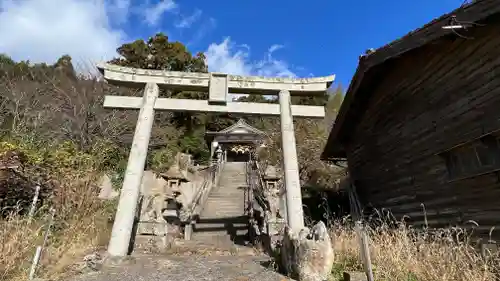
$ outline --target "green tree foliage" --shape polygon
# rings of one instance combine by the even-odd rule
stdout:
[[[10,65],[10,66],[15,65],[14,59],[13,61],[12,58],[5,54],[1,53],[0,54],[0,67]]]
[[[208,69],[205,63],[205,57],[203,53],[191,54],[184,44],[180,42],[170,42],[168,36],[162,33],[159,33],[145,41],[143,40],[136,40],[130,43],[126,43],[119,47],[116,52],[121,56],[108,62],[116,65],[146,69],[194,72],[207,72]],[[199,133],[200,129],[204,128],[207,118],[206,114],[195,114],[183,112],[178,112],[174,113],[157,113],[157,115],[165,115],[165,117],[161,116],[157,116],[155,121],[155,131],[162,131],[166,134],[168,130],[164,130],[170,126],[174,126],[180,133],[179,137],[180,141],[174,144],[170,141],[166,142],[167,136],[159,137],[155,140],[161,143],[169,144],[169,147],[162,147],[159,152],[153,150],[152,154],[166,155],[170,155],[177,151],[189,152],[205,160],[208,150]],[[161,95],[170,98],[207,99],[207,93],[191,92],[184,92],[162,91]]]
[[[111,60],[110,63],[118,65],[138,68],[174,71],[203,72],[207,72],[208,68],[205,64],[205,57],[203,53],[198,53],[193,56],[181,42],[170,42],[168,36],[162,33],[159,33],[145,41],[143,40],[137,40],[133,42],[124,44],[117,49],[118,54],[122,57]]]

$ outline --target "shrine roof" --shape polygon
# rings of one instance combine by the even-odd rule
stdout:
[[[237,135],[255,135],[266,136],[266,133],[250,125],[245,121],[243,119],[239,119],[238,122],[220,131],[216,132],[210,131],[206,132],[206,135],[212,136],[221,135],[228,135],[232,134]]]

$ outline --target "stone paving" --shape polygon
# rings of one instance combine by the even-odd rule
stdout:
[[[131,264],[104,268],[98,272],[89,273],[72,278],[66,281],[159,281],[209,281],[213,280],[222,281],[243,281],[247,280],[276,281],[293,280],[271,270],[265,263],[269,261],[269,257],[235,256],[228,255],[226,256],[219,255],[209,256],[188,256],[142,255],[136,256]]]

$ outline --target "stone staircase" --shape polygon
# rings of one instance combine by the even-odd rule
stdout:
[[[246,239],[248,219],[245,215],[245,189],[247,185],[246,178],[246,162],[226,162],[220,176],[219,185],[212,190],[202,211],[199,219],[195,225],[192,240],[202,242],[206,242],[226,245],[241,242]]]

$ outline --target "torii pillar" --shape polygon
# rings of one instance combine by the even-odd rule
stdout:
[[[108,248],[108,254],[113,257],[123,257],[127,255],[139,196],[140,185],[143,173],[154,116],[154,110],[237,113],[247,115],[280,116],[281,124],[283,160],[287,208],[288,225],[293,231],[298,233],[304,226],[304,222],[295,138],[293,122],[293,116],[313,118],[324,118],[325,114],[324,106],[314,106],[291,105],[291,95],[311,95],[324,94],[333,81],[335,76],[312,78],[273,78],[236,76],[220,73],[200,73],[137,69],[107,64],[102,64],[97,67],[103,74],[106,80],[114,84],[145,88],[143,97],[111,96],[105,96],[104,107],[128,109],[140,109],[123,185]],[[256,93],[265,95],[278,94],[279,98],[279,104],[228,102],[227,97],[230,91],[235,94]],[[159,92],[159,86],[169,89],[192,91],[209,92],[209,100],[201,100],[158,98]]]

